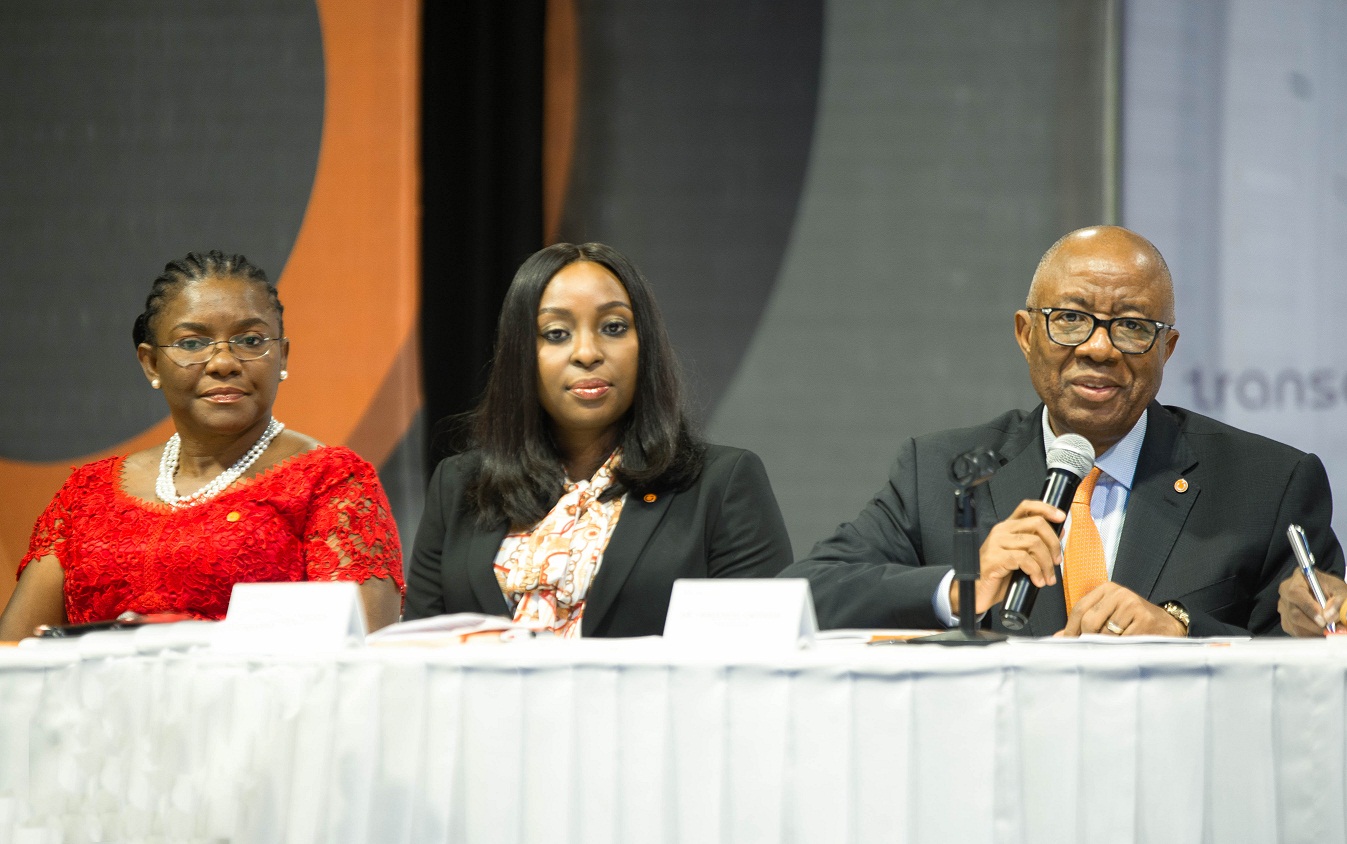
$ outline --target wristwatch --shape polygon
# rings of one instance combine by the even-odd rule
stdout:
[[[1187,636],[1189,632],[1190,620],[1189,612],[1179,603],[1172,600],[1161,605],[1162,609],[1180,622],[1183,627],[1184,635]]]

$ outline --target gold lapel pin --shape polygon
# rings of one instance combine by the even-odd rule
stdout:
[[[1189,487],[1188,481],[1184,478],[1180,478],[1174,481],[1173,488],[1178,493],[1185,493]]]
[[[647,493],[643,496],[643,500],[647,503],[654,503],[657,499],[657,495],[653,493]]]

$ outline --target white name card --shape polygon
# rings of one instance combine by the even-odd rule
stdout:
[[[769,650],[794,650],[812,643],[817,627],[813,603],[808,581],[804,579],[678,579],[674,584],[663,637],[676,643],[720,647],[737,646]]]
[[[349,582],[283,582],[279,583],[239,583],[234,585],[226,618],[220,622],[213,638],[213,649],[233,653],[300,653],[331,652],[363,644],[367,627],[357,584]]]

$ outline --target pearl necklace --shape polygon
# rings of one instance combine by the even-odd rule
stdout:
[[[156,485],[156,494],[164,502],[175,508],[190,506],[215,497],[252,467],[273,440],[285,428],[284,424],[272,418],[262,435],[245,455],[209,483],[190,495],[180,497],[176,494],[175,477],[179,467],[181,440],[176,432],[166,444],[161,457]]]

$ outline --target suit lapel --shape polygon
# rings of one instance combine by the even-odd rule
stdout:
[[[507,531],[503,529],[492,531],[472,530],[468,534],[462,556],[472,591],[484,613],[509,617],[512,613],[497,581],[494,569],[494,562]]]
[[[602,562],[588,591],[581,631],[594,630],[612,608],[617,596],[676,494],[667,492],[644,496],[630,493],[624,503],[620,517],[603,555]],[[645,500],[653,496],[653,501]]]
[[[1188,515],[1201,490],[1194,482],[1185,480],[1183,493],[1175,489],[1176,482],[1197,464],[1196,456],[1183,440],[1176,420],[1164,407],[1153,401],[1150,407],[1146,436],[1138,462],[1137,470],[1127,504],[1123,530],[1111,579],[1149,600],[1160,573],[1167,562]]]
[[[983,535],[995,524],[1007,518],[1022,500],[1039,497],[1046,473],[1045,457],[1042,445],[1041,406],[1022,420],[1020,425],[1008,435],[1000,450],[1001,454],[1007,461],[990,480],[987,485],[992,506],[990,513],[979,513],[979,523]]]
[[[1021,425],[1007,436],[1001,454],[1009,460],[988,483],[993,512],[978,514],[984,537],[990,526],[1009,517],[1016,507],[1025,499],[1037,499],[1041,494],[1046,474],[1046,459],[1042,443],[1042,405],[1026,416]],[[1065,604],[1060,578],[1057,585],[1040,590],[1030,616],[1029,629],[1017,633],[1024,635],[1044,636],[1060,630],[1065,624]],[[992,610],[993,629],[1004,631],[998,606]]]

